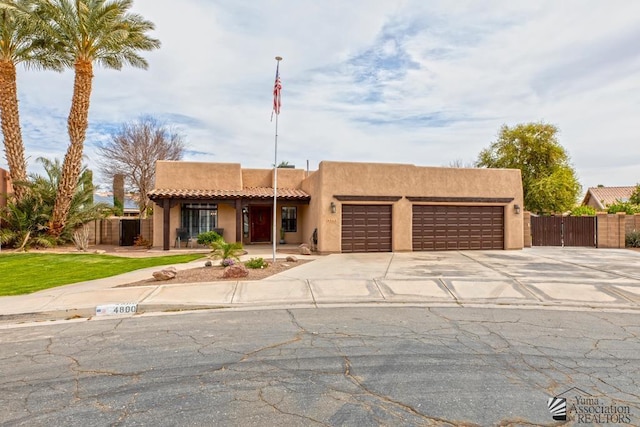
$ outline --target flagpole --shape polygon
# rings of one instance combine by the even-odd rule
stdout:
[[[278,167],[277,158],[278,129],[279,105],[275,115],[275,135],[274,166],[273,187],[274,191],[273,198],[273,228],[272,232],[273,248],[272,255],[274,265],[276,260],[276,246],[277,242],[276,238],[277,234],[277,171]],[[277,62],[276,80],[276,84],[278,84],[279,72],[279,63],[283,58],[277,55],[275,58]],[[274,98],[274,103],[277,101]],[[277,102],[279,102],[278,98]]]

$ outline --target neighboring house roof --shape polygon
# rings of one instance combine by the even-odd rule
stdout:
[[[147,194],[151,200],[171,198],[210,199],[229,199],[250,198],[267,199],[273,197],[273,188],[267,187],[254,187],[250,188],[245,188],[241,190],[197,190],[175,189],[153,189]],[[277,188],[277,194],[278,198],[285,199],[310,200],[310,195],[300,189],[286,188]]]
[[[589,205],[594,207],[597,209],[605,210],[608,206],[617,202],[618,201],[628,201],[636,187],[637,186],[626,186],[624,187],[590,187],[587,191],[583,200],[582,205]]]

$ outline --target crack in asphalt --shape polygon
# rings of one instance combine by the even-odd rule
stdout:
[[[264,403],[273,409],[277,412],[281,414],[295,417],[300,418],[303,420],[315,423],[324,426],[330,426],[330,425],[314,418],[302,415],[296,413],[288,412],[279,407],[278,404],[282,403],[282,399],[278,402],[273,403],[268,401],[264,396],[262,387],[258,392],[259,400]]]
[[[611,399],[637,409],[640,398],[638,394],[638,379],[628,373],[638,369],[633,360],[621,362],[633,343],[637,342],[640,329],[629,317],[620,318],[598,313],[585,314],[592,323],[602,322],[609,327],[591,335],[587,326],[562,329],[562,321],[544,321],[539,324],[526,320],[527,315],[510,313],[507,319],[478,318],[474,315],[453,319],[445,309],[428,308],[421,312],[440,320],[423,327],[417,322],[413,328],[399,322],[390,326],[383,316],[366,322],[382,334],[364,334],[361,322],[355,331],[320,327],[319,332],[305,328],[304,316],[291,309],[284,311],[294,329],[287,327],[281,340],[244,352],[223,348],[224,352],[235,353],[242,356],[214,369],[201,370],[188,378],[199,381],[201,393],[211,384],[210,375],[229,370],[242,376],[246,389],[231,385],[233,401],[259,402],[298,423],[329,425],[326,421],[308,415],[291,401],[304,383],[318,381],[328,397],[338,403],[359,405],[372,420],[388,425],[390,417],[399,422],[432,425],[477,425],[428,416],[419,408],[403,402],[385,389],[379,392],[375,383],[358,374],[356,359],[345,349],[366,351],[366,355],[376,354],[380,344],[389,338],[411,341],[429,345],[439,343],[455,354],[471,354],[491,365],[503,367],[499,374],[509,382],[524,382],[552,396],[567,384],[600,383],[593,386],[604,397],[609,389]],[[110,323],[111,328],[76,339],[76,333],[34,338],[44,340],[32,353],[19,356],[43,365],[47,356],[65,359],[72,374],[73,388],[69,402],[55,402],[55,408],[37,411],[37,415],[59,412],[70,407],[80,400],[88,401],[86,382],[88,375],[125,377],[127,386],[143,379],[144,374],[153,370],[128,373],[106,368],[94,369],[86,367],[86,354],[101,352],[114,337],[120,337],[124,332],[112,333],[130,319],[121,319],[116,323]],[[111,414],[113,425],[121,425],[136,414],[149,411],[135,408],[139,395],[136,391],[124,404],[113,407],[96,397],[92,403],[99,411]],[[213,334],[205,336],[197,329],[184,332],[169,329],[164,332],[179,339],[188,351],[195,345],[194,352],[207,359],[210,355],[204,351],[207,347],[220,345]],[[339,362],[325,370],[303,365],[305,352],[310,346]],[[557,423],[541,424],[518,418],[506,418],[495,424],[500,426],[533,425],[557,426]],[[26,391],[19,408],[25,409],[21,421],[27,422],[32,415],[30,399],[35,399],[33,392]],[[586,340],[576,357],[565,356],[561,351],[569,344]],[[336,384],[323,384],[322,377],[331,375],[347,379]],[[69,346],[69,342],[79,347],[74,352],[70,349],[60,353],[60,345]],[[419,349],[408,345],[405,354],[421,354]],[[31,382],[23,381],[1,382],[0,385],[20,383],[31,386]],[[585,364],[583,360],[599,360],[599,365]],[[557,337],[548,341],[538,342],[540,337]],[[520,327],[528,332],[522,335],[516,334]],[[609,376],[602,377],[603,369],[609,369]],[[91,347],[100,337],[104,343]],[[241,366],[239,362],[247,362],[254,357],[251,364]],[[255,357],[267,350],[267,357]],[[616,346],[620,342],[630,343],[625,346]],[[354,314],[352,320],[363,321]],[[65,382],[64,389],[72,388]],[[268,360],[271,354],[277,360]],[[52,391],[61,389],[52,385]],[[220,384],[226,384],[224,376]],[[1,360],[10,360],[13,355]]]
[[[402,409],[402,410],[429,422],[436,422],[440,425],[457,426],[476,426],[476,424],[460,422],[455,422],[436,417],[432,417],[422,413],[411,406],[380,393],[374,391],[367,387],[362,380],[352,373],[352,367],[351,362],[348,356],[342,355],[344,362],[344,377],[346,378],[368,395],[381,400],[384,402]]]

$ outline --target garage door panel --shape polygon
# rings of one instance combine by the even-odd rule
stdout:
[[[413,250],[452,250],[475,249],[504,249],[504,208],[500,206],[441,206],[413,205],[412,235],[413,241]]]
[[[391,205],[342,205],[342,252],[387,252],[391,251],[392,232],[391,209]]]

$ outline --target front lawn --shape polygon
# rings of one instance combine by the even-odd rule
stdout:
[[[203,257],[203,254],[192,254],[137,258],[128,258],[108,255],[88,254],[17,253],[4,254],[0,254],[0,296],[27,294],[53,287],[112,276],[149,267],[189,262]]]

